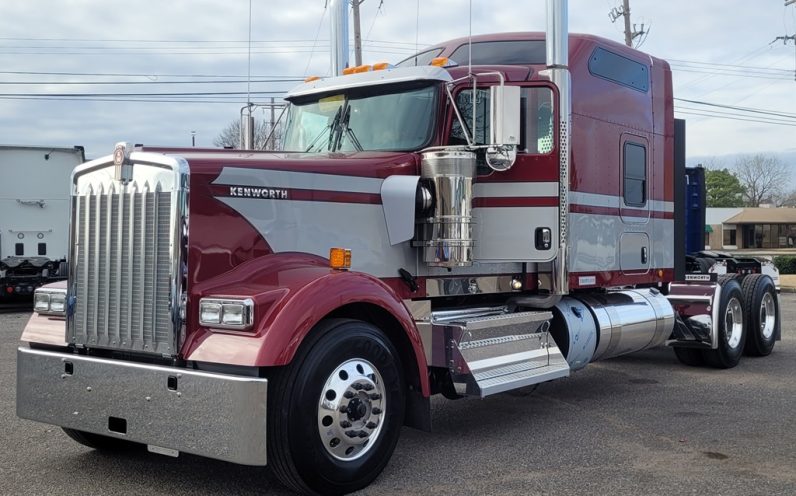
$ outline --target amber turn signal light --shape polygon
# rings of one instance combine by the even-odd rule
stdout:
[[[329,259],[330,267],[334,269],[342,270],[346,270],[350,268],[351,264],[351,250],[343,248],[331,248],[330,250]]]

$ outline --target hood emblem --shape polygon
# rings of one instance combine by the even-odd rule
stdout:
[[[115,168],[114,179],[124,184],[126,184],[132,181],[133,171],[133,165],[130,159],[130,148],[129,143],[121,142],[116,144],[113,154],[113,160]]]

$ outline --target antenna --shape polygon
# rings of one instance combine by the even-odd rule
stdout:
[[[247,103],[251,104],[250,92],[251,76],[251,52],[252,44],[251,40],[252,24],[252,0],[249,0],[248,38],[248,49],[247,90]],[[249,113],[251,116],[251,111]]]
[[[420,0],[417,0],[416,5],[416,42],[415,53],[417,56],[419,44],[419,18]],[[417,57],[415,57],[415,65],[417,65]]]
[[[472,75],[472,0],[469,0],[469,23],[468,44],[468,73]],[[475,93],[473,96],[475,97]]]

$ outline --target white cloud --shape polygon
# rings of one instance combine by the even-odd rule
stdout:
[[[52,72],[245,75],[247,71],[248,0],[139,1],[123,9],[120,3],[97,0],[74,0],[67,2],[28,0],[21,2],[4,2],[0,26],[0,70]],[[92,157],[110,150],[113,143],[120,140],[167,145],[188,145],[191,130],[197,130],[197,144],[210,145],[214,136],[230,121],[236,118],[245,97],[229,104],[32,101],[0,99],[0,134],[3,142],[58,145],[84,144]],[[768,45],[775,37],[796,32],[796,7],[784,8],[781,1],[751,2],[740,0],[631,0],[633,20],[651,30],[642,49],[661,58],[794,70],[794,46]],[[252,39],[265,42],[253,45],[252,76],[328,74],[328,17],[321,0],[253,0]],[[416,1],[385,0],[379,12],[380,0],[366,0],[362,6],[362,26],[366,61],[399,60],[410,54],[417,41],[421,47],[468,34],[468,2],[463,0],[428,0]],[[675,97],[768,109],[796,114],[796,81],[741,78],[683,72],[675,65]],[[692,116],[688,117],[688,154],[705,156],[732,153],[792,150],[796,144],[796,128]],[[473,0],[472,33],[544,30],[544,0]],[[64,81],[111,80],[106,78],[1,75],[0,79],[21,82],[17,85],[2,85],[1,93],[61,92],[130,92],[245,91],[246,84],[208,85],[32,86],[21,81]],[[572,32],[586,32],[622,41],[621,21],[612,25],[607,13],[619,0],[570,0],[570,25]],[[14,40],[10,38],[162,40],[169,43]],[[255,91],[285,91],[292,83],[252,84]],[[8,52],[37,52],[25,46],[50,46],[49,54],[12,54]],[[145,82],[149,78],[124,78]]]

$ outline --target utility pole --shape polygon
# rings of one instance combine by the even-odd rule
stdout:
[[[641,25],[641,29],[637,31],[635,25],[631,25],[630,10],[630,0],[623,0],[623,4],[622,7],[614,7],[609,13],[609,17],[613,23],[620,17],[624,17],[624,26],[625,44],[631,48],[633,45],[633,40],[641,36],[646,33],[644,24]]]
[[[794,48],[796,48],[796,34],[795,34],[791,36],[782,36],[776,37],[772,43],[776,42],[777,41],[782,40],[784,45],[787,45],[789,40],[794,42]],[[796,69],[795,67],[794,74],[794,79],[796,82]],[[791,3],[796,3],[796,0],[789,0],[790,4]],[[786,3],[786,5],[789,5],[789,3]]]
[[[623,0],[624,31],[625,37],[625,44],[630,47],[632,46],[633,35],[631,31],[630,6],[629,0]]]
[[[353,12],[354,34],[355,67],[362,65],[362,47],[360,19],[360,12],[359,7],[365,0],[351,0],[352,8]]]

